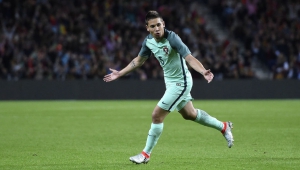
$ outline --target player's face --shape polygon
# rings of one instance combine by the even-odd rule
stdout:
[[[163,37],[164,33],[164,29],[165,25],[164,21],[160,18],[154,18],[156,19],[151,19],[148,21],[148,25],[146,26],[147,30],[148,31],[149,31],[152,36],[157,40],[159,40]]]

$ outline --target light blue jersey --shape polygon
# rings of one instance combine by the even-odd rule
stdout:
[[[187,102],[193,99],[190,93],[193,83],[191,75],[186,64],[185,57],[191,53],[187,46],[185,45],[177,34],[171,31],[165,30],[164,37],[161,41],[157,42],[154,37],[150,34],[146,37],[143,43],[140,51],[138,56],[145,57],[150,57],[152,52],[156,57],[164,71],[164,78],[166,86],[166,90],[164,95],[158,103],[158,106],[165,110],[169,111],[173,111],[174,109],[181,110],[185,106]]]
[[[179,83],[186,83],[187,78],[191,78],[191,76],[185,61],[184,59],[187,55],[191,53],[187,46],[185,45],[177,34],[172,31],[165,30],[164,37],[160,42],[156,42],[155,38],[150,34],[146,37],[143,43],[140,51],[138,56],[145,57],[150,57],[151,53],[155,54],[154,55],[160,63],[160,64],[163,69],[165,82],[166,84],[174,82]]]

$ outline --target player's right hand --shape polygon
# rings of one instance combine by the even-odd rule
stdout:
[[[109,70],[112,72],[109,74],[105,75],[103,79],[105,82],[109,82],[117,79],[120,77],[119,71],[109,68]]]

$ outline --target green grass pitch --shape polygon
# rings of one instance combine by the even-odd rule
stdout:
[[[235,144],[232,149],[227,148],[227,144],[221,133],[193,122],[184,120],[177,112],[173,112],[168,115],[164,123],[164,130],[160,139],[153,151],[150,163],[137,165],[130,162],[129,157],[141,152],[144,146],[151,121],[151,112],[157,102],[152,100],[124,101],[0,101],[0,170],[71,170],[75,169],[82,170],[124,170],[144,169],[163,170],[192,170],[196,169],[211,170],[278,170],[300,169],[300,100],[194,100],[194,106],[202,109],[222,121],[231,120],[234,124],[233,134],[235,139]]]

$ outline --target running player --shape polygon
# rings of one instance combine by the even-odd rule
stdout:
[[[163,121],[168,114],[176,109],[181,114],[184,119],[194,121],[198,123],[215,129],[221,132],[227,141],[228,148],[232,148],[234,139],[231,130],[233,128],[231,122],[222,122],[211,116],[204,111],[203,110],[194,108],[192,101],[193,99],[190,93],[193,83],[192,76],[187,67],[186,62],[195,70],[204,76],[205,79],[210,83],[213,79],[214,75],[210,70],[206,70],[199,60],[192,56],[189,48],[185,45],[177,34],[164,28],[165,24],[158,12],[154,11],[149,11],[146,16],[145,23],[146,21],[146,29],[150,34],[145,38],[138,56],[132,60],[130,64],[121,70],[119,71],[110,68],[111,73],[104,76],[104,81],[109,82],[117,79],[129,73],[142,65],[150,56],[152,52],[163,69],[164,75],[164,79],[166,86],[166,90],[163,96],[155,107],[152,113],[152,123],[148,135],[145,147],[140,154],[130,157],[129,160],[137,164],[146,163],[150,160],[150,155],[160,136],[163,130]]]

